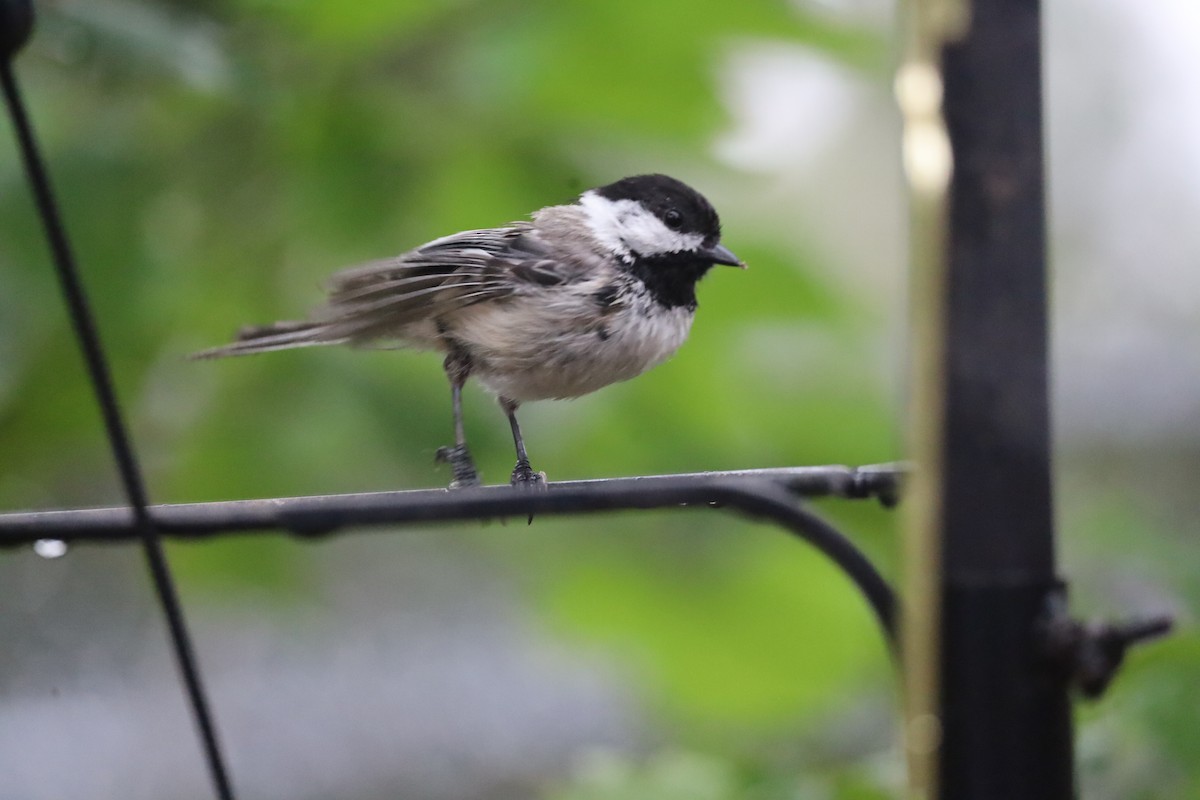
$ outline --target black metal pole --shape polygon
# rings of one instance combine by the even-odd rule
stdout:
[[[944,398],[941,449],[942,608],[941,617],[941,746],[938,796],[946,799],[1065,800],[1074,796],[1072,725],[1067,676],[1045,656],[1044,631],[1053,607],[1065,593],[1056,573],[1051,485],[1047,350],[1047,295],[1039,0],[973,0],[965,36],[943,49],[944,115],[955,166],[948,193],[943,361]]]

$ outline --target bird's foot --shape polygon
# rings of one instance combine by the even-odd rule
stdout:
[[[438,463],[446,463],[450,464],[453,476],[448,488],[455,489],[480,486],[480,479],[469,450],[465,444],[461,444],[451,447],[442,447],[438,449],[435,458]]]
[[[514,488],[546,490],[547,486],[546,473],[533,471],[528,461],[519,459],[512,473],[510,481]]]
[[[524,491],[538,491],[545,492],[548,488],[545,472],[534,472],[527,460],[522,459],[518,461],[512,473],[510,481],[512,486],[516,489]],[[528,516],[527,523],[532,524],[534,516],[531,511]]]

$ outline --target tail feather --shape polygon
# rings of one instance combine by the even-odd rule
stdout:
[[[327,325],[319,322],[278,322],[270,325],[260,326],[247,326],[238,331],[233,343],[208,349],[192,354],[189,358],[194,360],[243,355],[301,347],[345,343],[347,337],[330,337]]]

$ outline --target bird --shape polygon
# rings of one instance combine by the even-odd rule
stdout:
[[[471,377],[496,397],[510,424],[517,458],[509,483],[520,488],[545,488],[545,474],[532,469],[515,412],[527,401],[575,398],[635,377],[669,359],[687,339],[697,308],[696,285],[714,265],[747,266],[722,243],[719,214],[702,194],[681,181],[662,174],[640,174],[584,191],[574,202],[541,208],[528,219],[493,228],[460,232],[434,240],[399,255],[340,270],[329,279],[327,300],[304,319],[241,328],[232,343],[194,353],[192,359],[208,359],[322,345],[417,348],[441,353],[451,392],[454,444],[437,450],[438,460],[451,465],[453,490],[481,484],[464,432],[462,390]]]

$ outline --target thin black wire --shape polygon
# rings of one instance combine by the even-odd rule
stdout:
[[[56,270],[98,403],[158,599],[164,613],[175,653],[216,793],[220,800],[233,800],[232,788],[220,749],[215,727],[181,605],[155,523],[150,514],[142,476],[124,424],[99,336],[38,149],[32,128],[9,63],[0,61],[0,80],[19,143],[19,148],[52,253]]]

